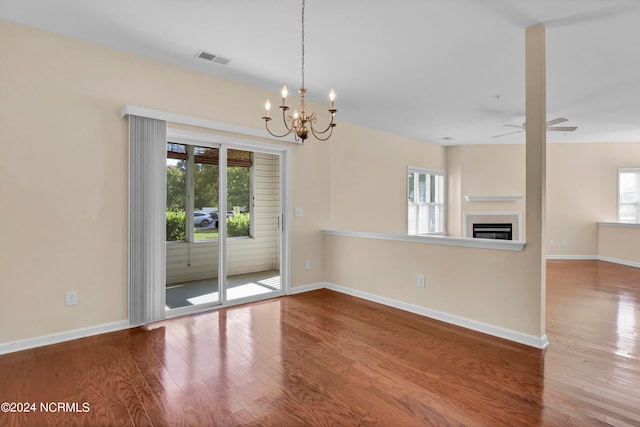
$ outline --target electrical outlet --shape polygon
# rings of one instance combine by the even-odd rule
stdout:
[[[555,243],[554,240],[550,240],[549,245],[550,246],[552,246],[553,247]]]
[[[425,276],[423,275],[419,275],[418,278],[418,286],[424,288],[425,286]]]
[[[306,260],[305,263],[305,270],[310,270],[311,266],[311,264],[310,260]]]
[[[568,242],[567,240],[563,240],[562,243],[562,247],[566,247],[568,246]]]
[[[77,305],[77,292],[75,291],[69,291],[65,293],[65,305],[68,306],[73,306]]]

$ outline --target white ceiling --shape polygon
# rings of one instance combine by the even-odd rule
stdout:
[[[337,119],[444,145],[524,142],[524,132],[491,140],[490,136],[517,130],[503,125],[524,123],[524,28],[542,21],[547,26],[547,119],[565,117],[570,120],[561,126],[579,126],[576,132],[548,132],[548,142],[640,141],[640,0],[306,0],[305,82],[312,100],[326,104],[330,88],[336,89]],[[291,95],[300,84],[300,0],[117,0],[103,1],[69,0],[0,0],[1,18],[256,86],[273,91],[272,103],[276,105],[282,84],[287,84]],[[214,64],[195,57],[200,49],[233,59],[228,65]]]

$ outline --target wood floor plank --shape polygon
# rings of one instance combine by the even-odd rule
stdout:
[[[151,325],[0,356],[0,401],[27,402],[88,402],[90,412],[60,411],[53,413],[0,413],[0,426],[92,425],[103,426],[308,426],[336,425],[415,426],[432,425],[497,426],[561,426],[640,425],[640,269],[597,261],[550,261],[547,265],[547,332],[551,346],[545,352],[332,291],[321,290],[164,321]]]

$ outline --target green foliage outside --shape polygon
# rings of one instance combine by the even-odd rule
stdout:
[[[186,241],[186,216],[185,211],[166,211],[166,241]],[[227,218],[227,237],[239,237],[250,236],[250,213],[237,213],[232,217]],[[218,238],[218,229],[196,229],[194,232],[194,240],[198,241]]]
[[[250,236],[250,213],[237,213],[232,217],[227,218],[227,236],[231,237]]]
[[[195,164],[194,178],[195,182],[194,205],[197,210],[203,207],[218,207],[218,181],[219,169],[218,165]],[[229,166],[227,170],[227,203],[229,207],[248,207],[250,203],[250,169],[245,167],[239,167]],[[167,165],[167,210],[183,210],[186,205],[186,161],[178,161],[176,165]]]
[[[167,211],[175,211],[184,210],[186,205],[186,161],[179,161],[176,166],[170,165],[167,166],[167,205],[166,207]]]
[[[174,210],[166,212],[166,241],[182,241],[186,240],[186,218],[185,211]]]

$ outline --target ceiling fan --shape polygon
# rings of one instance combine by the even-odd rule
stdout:
[[[557,118],[546,122],[546,131],[554,131],[567,132],[574,131],[578,128],[575,126],[553,126],[568,121],[568,119],[564,118]],[[509,135],[518,133],[525,132],[526,128],[526,122],[521,125],[517,125],[507,124],[503,126],[519,128],[519,130],[512,132],[507,133],[493,136],[490,138],[495,138]]]

